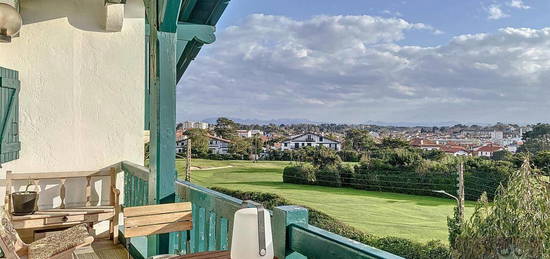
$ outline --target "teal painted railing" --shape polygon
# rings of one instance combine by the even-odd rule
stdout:
[[[273,212],[273,232],[275,255],[279,258],[307,258],[329,258],[352,259],[358,258],[373,259],[398,259],[402,258],[387,252],[371,247],[361,243],[338,235],[308,224],[308,213],[307,209],[296,206],[281,206],[275,208]]]
[[[272,225],[275,255],[279,258],[340,258],[344,259],[359,258],[389,258],[393,259],[402,258],[389,253],[343,237],[308,224],[308,210],[297,206],[282,206],[274,209],[272,213]],[[184,181],[176,181],[176,193],[179,200],[193,202],[193,229],[188,232],[179,233],[179,245],[182,253],[193,253],[205,251],[226,250],[230,247],[234,213],[241,208],[242,200]]]
[[[143,166],[127,161],[123,161],[121,164],[121,168],[124,173],[124,207],[130,207],[148,205],[148,185],[149,169]]]
[[[233,223],[233,219],[235,212],[241,208],[242,200],[184,181],[176,181],[176,192],[177,198],[181,201],[189,201],[192,203],[193,217],[193,230],[180,233],[180,238],[179,242],[180,252],[186,254],[206,251],[225,250],[229,249]]]

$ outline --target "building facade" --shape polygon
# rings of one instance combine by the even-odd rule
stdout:
[[[227,154],[229,153],[229,149],[231,142],[232,141],[228,140],[214,136],[209,135],[207,136],[209,140],[208,145],[209,152],[213,153],[214,154]],[[179,140],[176,141],[176,153],[184,153],[188,151],[186,149],[187,145],[188,137],[186,136],[185,136]]]
[[[250,138],[257,135],[262,136],[264,135],[264,132],[260,130],[237,130],[237,135],[240,137],[246,138]]]
[[[203,129],[208,129],[210,124],[203,122],[186,121],[182,123],[183,129],[190,129],[194,128]]]
[[[282,142],[281,150],[291,150],[311,146],[315,147],[322,146],[332,149],[336,151],[341,151],[341,144],[340,142],[315,133],[305,133],[288,139]]]
[[[20,142],[19,159],[2,164],[2,178],[8,170],[14,173],[94,171],[122,161],[129,161],[143,165],[145,61],[145,22],[143,0],[129,0],[113,9],[111,5],[102,0],[76,1],[54,0],[34,0],[30,1],[18,1],[23,24],[18,36],[11,39],[10,43],[0,43],[0,67],[17,71],[20,84],[18,99],[18,118],[17,125]],[[60,185],[43,185],[49,192],[41,192],[39,208],[59,207],[60,202],[55,191]],[[105,179],[101,179],[94,186],[93,202],[108,203],[110,189],[100,187]],[[86,202],[84,195],[71,193],[67,205],[77,205]],[[123,192],[123,174],[118,174],[117,185]],[[86,184],[71,182],[67,189]],[[5,191],[3,186],[0,195],[4,197]],[[0,198],[1,204],[5,198]]]

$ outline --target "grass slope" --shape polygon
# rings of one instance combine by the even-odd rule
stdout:
[[[274,161],[263,161],[256,163],[248,161],[217,161],[198,159],[193,159],[192,165],[204,169],[199,171],[192,171],[192,182],[207,187],[217,186],[234,190],[268,192],[278,194],[293,202],[314,208],[368,233],[380,236],[393,236],[407,238],[422,242],[437,239],[447,243],[447,236],[446,217],[452,214],[452,209],[456,202],[449,199],[392,193],[376,192],[343,188],[290,184],[282,183],[282,170],[290,162]],[[177,160],[178,173],[184,174],[185,160]],[[203,170],[209,167],[222,167],[225,166],[232,166],[228,168],[210,170]],[[472,210],[472,203],[467,203],[466,213],[470,214]]]

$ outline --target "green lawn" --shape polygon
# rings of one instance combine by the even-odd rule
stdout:
[[[192,182],[207,187],[217,186],[236,190],[265,192],[276,193],[297,204],[305,205],[319,210],[363,231],[380,236],[396,236],[424,242],[435,239],[447,242],[446,217],[452,214],[452,208],[456,204],[454,200],[430,197],[392,193],[376,192],[343,188],[290,184],[282,183],[282,169],[290,162],[272,161],[265,161],[254,163],[247,161],[217,161],[198,159],[193,159],[192,166],[204,169],[210,167],[232,167],[209,170],[192,170]],[[178,172],[183,173],[185,166],[185,160],[177,160]],[[466,213],[470,214],[472,210],[472,203],[467,203]]]

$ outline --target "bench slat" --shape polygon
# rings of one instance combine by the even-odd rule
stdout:
[[[107,212],[105,213],[86,214],[80,215],[62,216],[28,219],[20,220],[16,220],[12,219],[12,222],[15,229],[35,229],[42,228],[48,226],[52,226],[74,225],[80,223],[89,223],[103,221],[113,219],[115,212]],[[62,220],[60,220],[64,222],[60,223],[56,218],[61,218],[66,217],[68,218],[66,222]],[[68,221],[72,219],[74,221]],[[80,218],[81,215],[83,218]]]
[[[152,215],[148,216],[134,217],[130,217],[125,219],[125,227],[129,228],[134,227],[149,225],[168,223],[174,222],[185,221],[190,221],[192,218],[192,214],[191,210],[186,212],[181,212],[165,214]]]
[[[124,208],[123,214],[125,218],[142,216],[162,214],[178,212],[192,211],[192,207],[190,202],[182,202],[180,203],[172,203],[168,204],[150,205],[146,206],[130,207]]]
[[[70,208],[66,209],[56,209],[36,211],[34,214],[30,215],[16,216],[12,216],[12,221],[31,219],[54,217],[66,215],[80,215],[89,214],[108,213],[113,212],[115,208],[89,208],[81,209]]]
[[[177,222],[162,224],[152,225],[137,227],[129,228],[125,228],[124,236],[128,238],[158,234],[183,231],[192,229],[192,221],[184,221],[182,222]]]

